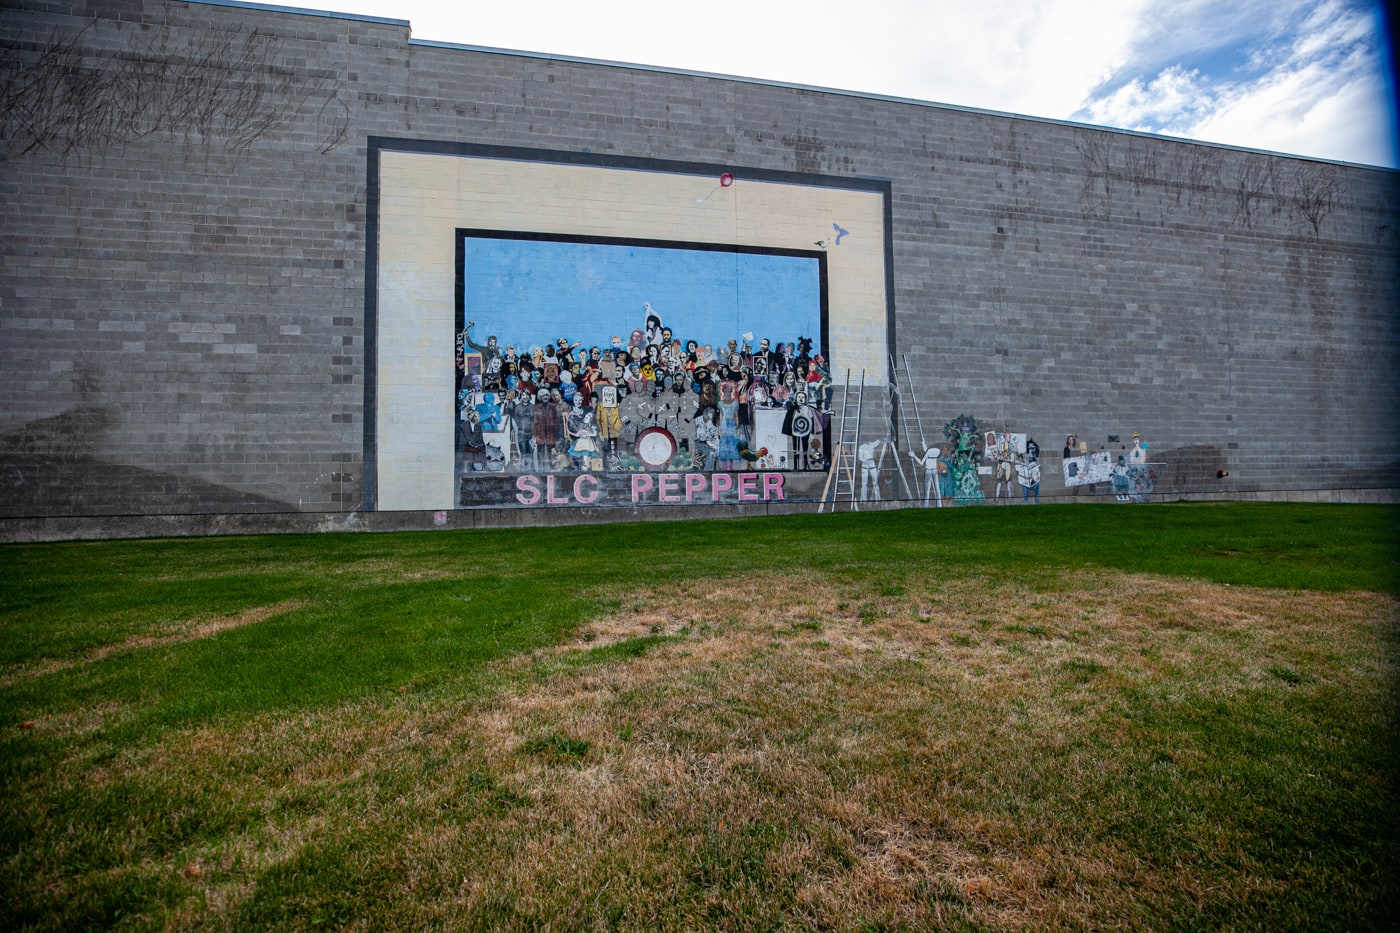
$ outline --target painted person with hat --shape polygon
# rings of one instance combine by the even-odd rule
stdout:
[[[483,386],[487,389],[498,389],[502,387],[504,378],[504,356],[498,344],[498,338],[494,335],[488,336],[487,343],[483,346],[474,342],[471,337],[471,330],[475,325],[475,321],[468,321],[463,332],[465,344],[482,355],[482,366]]]
[[[570,343],[566,337],[559,337],[556,342],[556,356],[562,369],[569,369],[575,362],[573,355],[573,350],[579,347],[582,343],[577,341]]]

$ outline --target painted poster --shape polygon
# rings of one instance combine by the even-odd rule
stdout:
[[[1113,466],[1112,456],[1107,450],[1065,459],[1063,463],[1064,486],[1070,487],[1109,482],[1112,476]]]
[[[1022,433],[1008,433],[987,431],[984,435],[983,457],[987,462],[996,462],[1015,461],[1024,459],[1027,452],[1027,435]]]
[[[825,256],[819,252],[463,230],[458,243],[457,483],[459,508],[484,505],[542,506],[765,501],[785,498],[792,486],[781,474],[821,471],[826,466],[832,385],[826,351]]]

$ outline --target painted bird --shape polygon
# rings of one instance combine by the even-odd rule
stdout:
[[[742,459],[750,463],[754,462],[768,454],[768,450],[765,446],[756,452],[752,450],[746,442],[740,441],[737,444],[738,451]]]

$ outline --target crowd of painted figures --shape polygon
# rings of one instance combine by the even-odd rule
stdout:
[[[806,336],[779,343],[745,334],[715,345],[677,336],[648,305],[645,323],[626,338],[614,335],[607,346],[587,346],[563,336],[550,346],[517,347],[491,335],[479,344],[473,333],[475,322],[467,321],[457,338],[459,471],[466,475],[474,472],[627,471],[650,468],[720,470],[825,468],[824,439],[830,416],[832,382],[826,361]],[[755,430],[757,421],[774,427],[760,435]]]
[[[648,305],[645,326],[611,338],[608,346],[588,346],[561,336],[553,345],[518,348],[493,336],[477,344],[470,320],[457,336],[459,472],[466,477],[475,473],[626,472],[649,469],[678,471],[821,470],[828,466],[825,440],[831,414],[832,382],[827,362],[807,337],[777,343],[745,334],[717,345],[679,338]],[[928,504],[985,502],[983,475],[994,476],[993,497],[1040,502],[1041,460],[1039,444],[1026,434],[980,430],[976,420],[963,413],[942,427],[946,444],[909,451],[918,495]],[[1153,490],[1154,473],[1139,435],[1116,459],[1105,449],[1093,453],[1073,435],[1067,436],[1061,467],[1066,488],[1107,486],[1119,498],[1139,501]],[[882,476],[895,443],[887,437],[859,444],[856,453],[861,499],[880,499]]]

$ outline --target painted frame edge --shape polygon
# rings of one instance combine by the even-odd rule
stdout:
[[[750,255],[783,256],[817,261],[819,289],[819,352],[830,358],[830,327],[829,268],[828,254],[823,249],[809,249],[766,247],[692,241],[655,240],[640,238],[574,234],[551,234],[534,231],[516,231],[456,227],[454,231],[455,274],[454,281],[455,329],[465,328],[465,242],[469,238],[542,240],[556,242],[591,243],[616,246],[634,245],[646,248],[695,249],[710,252],[731,252]],[[829,463],[832,459],[832,431],[826,431],[823,441],[824,456]],[[461,508],[459,493],[456,508]]]
[[[569,151],[371,135],[366,139],[366,218],[365,245],[363,443],[362,447],[360,511],[378,511],[377,361],[378,349],[378,267],[381,193],[380,154],[386,151],[617,169],[683,175],[718,175],[735,170],[731,165]],[[880,195],[883,204],[886,338],[892,356],[896,341],[896,314],[893,259],[893,184],[891,179],[859,176],[846,177],[766,169],[743,169],[736,177],[772,183],[861,191]]]

